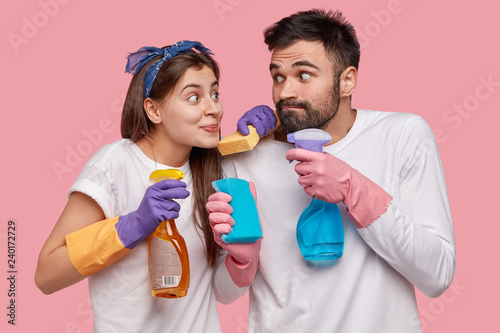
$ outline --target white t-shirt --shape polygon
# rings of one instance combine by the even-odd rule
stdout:
[[[421,332],[414,287],[432,297],[438,296],[450,285],[455,269],[454,233],[445,183],[439,155],[432,131],[423,118],[411,114],[358,110],[354,125],[347,135],[340,141],[323,149],[344,161],[380,186],[393,196],[393,201],[381,217],[364,229],[357,229],[346,213],[346,206],[342,203],[338,204],[342,216],[345,233],[344,254],[335,265],[314,268],[304,260],[297,244],[296,227],[299,217],[311,200],[305,193],[294,170],[295,162],[290,164],[284,156],[293,145],[275,140],[271,137],[262,140],[251,152],[226,156],[224,160],[224,168],[233,168],[238,177],[254,182],[257,190],[258,206],[263,232],[259,269],[250,291],[249,332],[373,332],[380,333]]]
[[[94,332],[220,332],[221,328],[218,316],[215,293],[212,287],[212,279],[213,269],[208,266],[205,257],[204,241],[200,230],[195,227],[191,217],[193,203],[191,194],[187,199],[175,199],[181,205],[180,216],[175,222],[179,232],[185,240],[188,249],[190,264],[190,285],[187,296],[177,299],[157,298],[152,296],[149,283],[148,266],[148,242],[147,238],[126,255],[105,269],[92,275],[88,279],[94,322]],[[157,169],[165,169],[170,167],[156,163],[150,159],[129,139],[122,139],[103,147],[95,154],[83,168],[78,178],[69,192],[79,191],[91,197],[99,204],[107,218],[126,214],[138,208],[146,190],[151,185],[149,178],[151,172]],[[184,180],[187,184],[187,188],[192,194],[192,182],[189,163],[180,168],[185,174]],[[221,268],[223,279],[227,279],[227,271]],[[224,256],[220,257],[218,265],[223,267]]]

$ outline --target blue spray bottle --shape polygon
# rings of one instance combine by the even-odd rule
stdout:
[[[302,213],[298,221],[296,232],[297,240],[299,247],[304,258],[309,261],[324,260],[332,260],[340,258],[343,254],[344,240],[344,231],[342,219],[337,205],[313,198],[310,203]],[[288,142],[295,143],[295,147],[323,153],[323,146],[332,139],[328,133],[319,129],[304,129],[287,135]]]
[[[233,209],[233,213],[231,215],[235,222],[230,233],[221,237],[222,241],[229,243],[252,243],[263,237],[262,233],[259,216],[254,198],[250,190],[249,182],[245,180],[237,178],[226,178],[212,182],[213,188],[218,192],[223,192],[231,195],[232,199],[230,204]]]

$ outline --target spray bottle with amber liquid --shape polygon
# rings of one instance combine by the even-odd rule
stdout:
[[[149,236],[149,276],[152,295],[156,297],[175,298],[186,296],[189,286],[190,280],[189,259],[186,245],[184,240],[177,230],[174,218],[161,222],[157,229]],[[165,179],[175,179],[179,180],[184,177],[184,173],[176,169],[168,169],[166,170],[156,170],[150,176],[150,180],[155,183]]]

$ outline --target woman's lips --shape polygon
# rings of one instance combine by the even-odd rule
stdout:
[[[219,128],[218,124],[214,124],[212,125],[202,126],[201,128],[206,131],[210,133],[218,133],[219,129]]]

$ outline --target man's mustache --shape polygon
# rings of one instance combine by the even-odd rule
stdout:
[[[276,107],[280,112],[282,108],[283,107],[299,107],[303,108],[307,110],[309,109],[309,103],[306,101],[302,101],[289,99],[287,100],[280,100],[277,104],[276,102]]]

